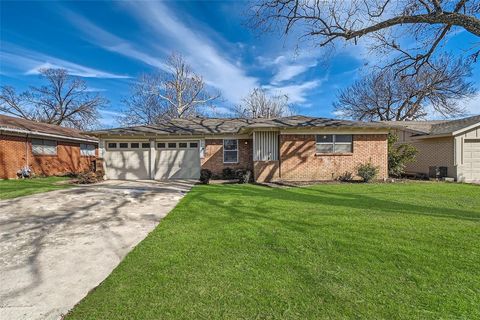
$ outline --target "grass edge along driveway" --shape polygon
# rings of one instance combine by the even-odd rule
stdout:
[[[42,178],[38,178],[26,179],[18,179],[0,180],[0,200],[10,199],[12,198],[50,191],[64,189],[72,186],[67,183],[61,183],[69,179],[65,177],[46,177]]]
[[[321,185],[305,188],[275,189],[252,185],[216,185],[196,186],[144,241],[137,246],[101,285],[94,290],[67,315],[66,319],[334,319],[354,318],[375,319],[471,319],[480,317],[480,200],[480,187],[471,185],[436,183],[412,183],[408,184],[353,184]]]

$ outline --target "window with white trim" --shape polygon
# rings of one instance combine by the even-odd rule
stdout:
[[[80,144],[80,152],[81,156],[95,156],[95,145],[89,144]]]
[[[349,153],[353,152],[352,146],[353,142],[353,135],[347,135],[343,134],[341,135],[316,135],[316,153]]]
[[[224,139],[223,142],[223,162],[226,163],[237,163],[238,161],[238,140],[234,139]]]
[[[33,139],[31,140],[32,148],[32,153],[38,155],[57,155],[57,141],[53,140],[37,139]]]

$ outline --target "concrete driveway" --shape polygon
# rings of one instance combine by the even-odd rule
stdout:
[[[0,202],[0,319],[57,319],[67,312],[93,288],[106,278],[130,250],[142,240],[177,203],[193,184],[187,181],[167,182],[137,181],[107,181],[100,184],[38,194]]]

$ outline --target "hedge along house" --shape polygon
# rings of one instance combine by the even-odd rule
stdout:
[[[98,149],[98,138],[86,135],[77,130],[8,116],[0,115],[0,179],[17,178],[17,173],[25,167],[30,167],[36,175],[59,175],[69,173],[78,173],[92,170],[96,170]]]
[[[427,121],[392,121],[386,123],[396,130],[400,143],[408,143],[416,147],[418,151],[416,157],[416,161],[407,165],[407,172],[431,176],[446,177],[450,177],[460,182],[480,182],[480,115],[471,117],[455,120]]]
[[[380,168],[379,179],[387,178],[387,137],[388,129],[385,124],[360,122],[298,116],[273,119],[232,119],[210,118],[175,119],[155,125],[128,127],[96,131],[91,133],[99,138],[100,153],[102,158],[107,179],[198,179],[202,168],[211,170],[213,174],[220,176],[224,168],[253,170],[255,181],[294,180],[298,181],[325,180],[335,179],[347,172],[355,173],[357,165],[370,162]]]

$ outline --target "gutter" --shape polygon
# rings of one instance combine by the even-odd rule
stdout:
[[[68,137],[68,136],[54,134],[44,133],[36,131],[31,131],[19,129],[5,128],[0,127],[0,133],[14,133],[28,135],[32,136],[31,135],[43,137],[48,137],[65,140],[68,140],[84,142],[90,142],[98,144],[98,140],[96,140],[85,138]]]

